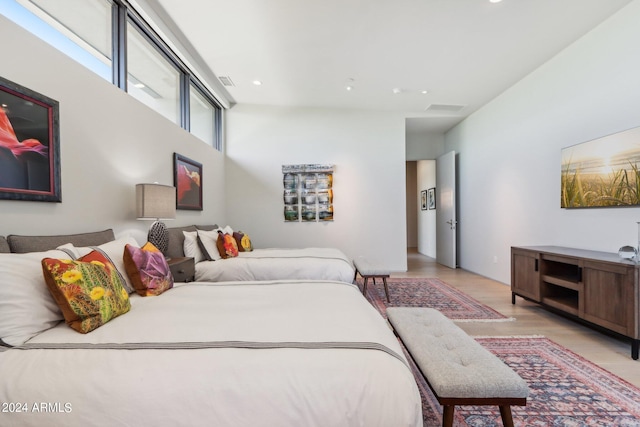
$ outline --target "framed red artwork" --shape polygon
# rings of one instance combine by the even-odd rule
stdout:
[[[174,185],[177,191],[176,200],[176,209],[191,210],[203,210],[202,181],[202,164],[196,162],[177,153],[174,153]]]
[[[15,83],[0,77],[0,199],[54,202],[61,202],[61,181],[59,143],[59,102]]]

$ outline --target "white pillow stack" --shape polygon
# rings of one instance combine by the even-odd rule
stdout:
[[[208,260],[215,261],[220,260],[221,258],[217,245],[218,235],[219,237],[218,229],[209,231],[201,230],[197,231],[198,238],[201,242],[202,246],[206,252],[206,256]]]
[[[34,252],[22,254],[0,254],[0,338],[4,343],[14,346],[20,345],[39,333],[52,327],[64,319],[61,311],[52,296],[44,281],[41,260],[45,258],[70,259],[69,255],[65,252],[60,250],[52,250],[44,252]]]
[[[184,252],[186,257],[194,258],[194,262],[198,263],[206,259],[200,247],[198,240],[198,232],[196,231],[191,232],[183,231],[185,237],[184,244]]]

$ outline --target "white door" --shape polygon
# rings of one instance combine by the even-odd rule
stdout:
[[[456,246],[457,233],[456,228],[457,223],[456,212],[456,193],[455,195],[456,184],[455,152],[452,151],[437,158],[436,163],[436,261],[441,264],[454,269],[457,267]]]

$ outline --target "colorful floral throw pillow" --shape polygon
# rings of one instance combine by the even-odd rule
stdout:
[[[45,258],[41,261],[45,280],[48,288],[61,310],[66,323],[75,330],[82,333],[87,333],[105,324],[112,319],[129,311],[130,307],[129,296],[115,267],[104,255],[97,251],[93,251],[77,260],[65,260],[49,258]]]
[[[156,296],[173,287],[174,281],[168,264],[163,254],[151,243],[148,242],[141,248],[126,244],[124,252],[124,262],[127,273],[137,293],[142,296]]]
[[[217,247],[219,251],[221,257],[224,259],[238,256],[238,249],[236,241],[232,235],[219,231],[219,234],[217,242]]]

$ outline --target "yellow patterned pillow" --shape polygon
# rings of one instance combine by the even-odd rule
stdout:
[[[249,252],[253,250],[251,241],[248,235],[244,233],[241,231],[237,232],[233,232],[233,236],[236,241],[239,252]]]
[[[116,269],[106,257],[96,250],[77,260],[64,260],[49,258],[43,258],[42,263],[44,277],[48,288],[62,312],[66,323],[75,330],[82,333],[87,333],[101,326],[116,317],[129,311],[130,303],[128,294]]]

